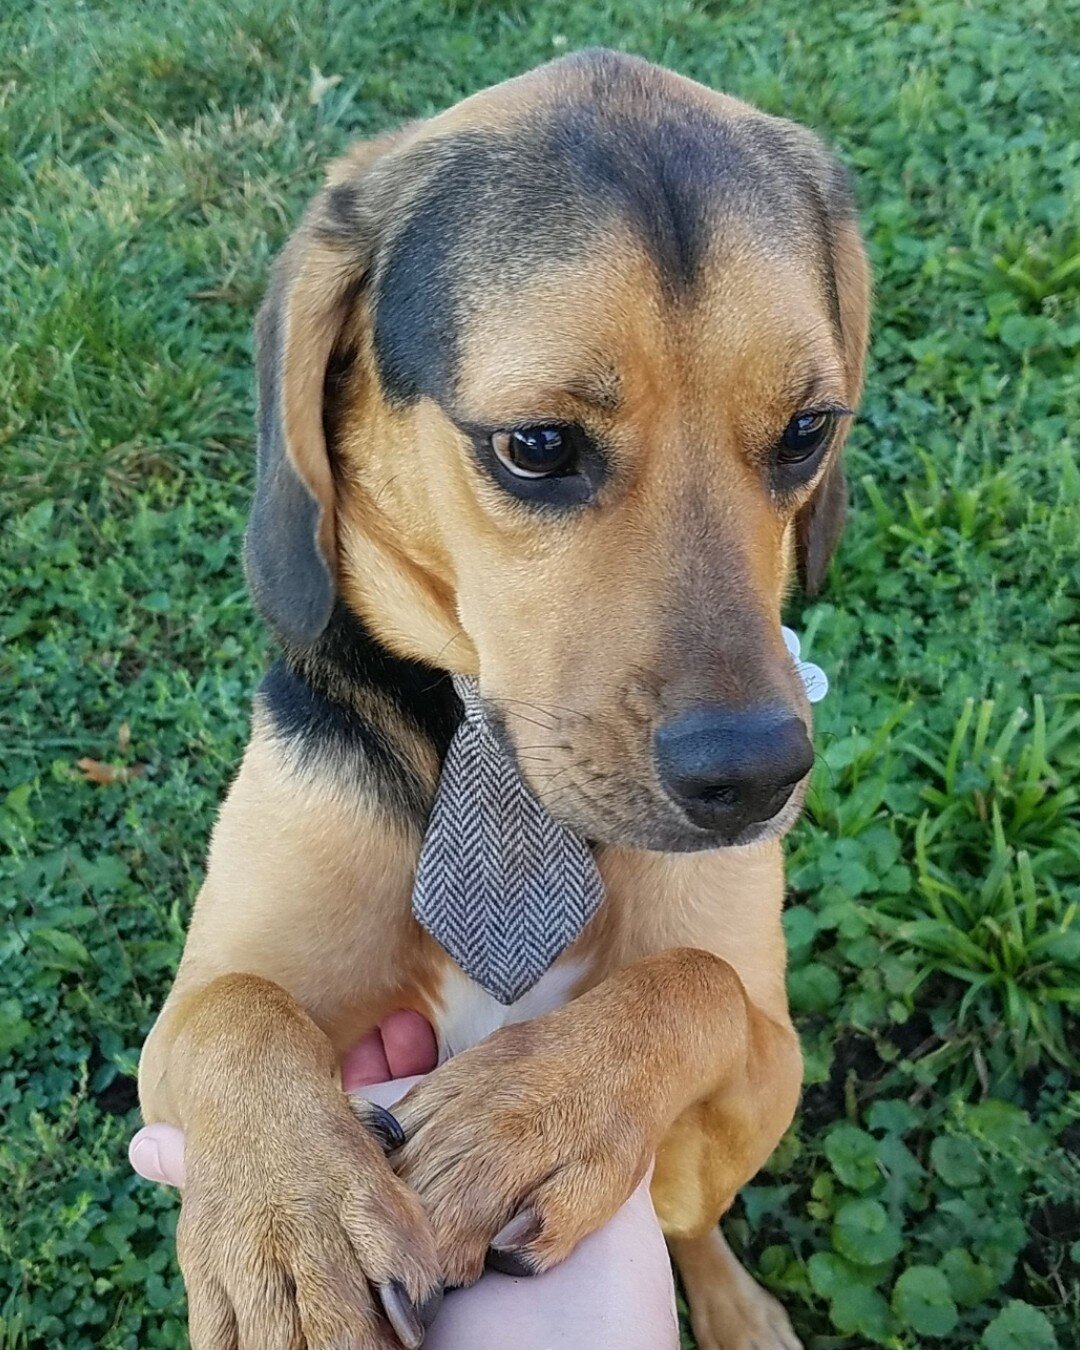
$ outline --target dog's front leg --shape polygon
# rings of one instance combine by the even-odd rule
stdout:
[[[296,776],[279,743],[257,720],[255,736],[221,813],[177,982],[145,1046],[140,1065],[140,1094],[146,1122],[167,1122],[184,1129],[186,1180],[177,1240],[187,1290],[193,1350],[330,1350],[375,1350],[420,1342],[422,1313],[435,1307],[441,1282],[432,1235],[418,1200],[391,1170],[383,1150],[396,1141],[393,1121],[365,1103],[352,1106],[340,1087],[339,1052],[395,1004],[393,954],[409,952],[407,892],[413,861],[408,847],[366,802],[343,796],[328,768],[313,761],[303,779]]]
[[[753,1005],[731,963],[704,951],[684,948],[653,954],[622,970],[579,999],[535,1021],[505,1028],[443,1066],[396,1108],[409,1140],[398,1156],[398,1171],[420,1195],[432,1223],[447,1281],[465,1285],[478,1277],[487,1261],[503,1269],[539,1272],[563,1260],[582,1238],[608,1220],[634,1190],[672,1124],[697,1103],[740,1121],[732,1137],[732,1172],[744,1181],[763,1160],[761,1138],[754,1138],[757,1089],[772,1081],[777,1055],[791,1054],[794,1038]]]
[[[339,1088],[337,1058],[329,1040],[288,992],[258,975],[223,976],[177,1002],[159,1025],[145,1062],[151,1073],[167,1053],[172,1115],[186,1130],[186,1183],[176,1244],[187,1287],[192,1350],[236,1350],[237,1346],[284,1350],[374,1349],[395,1344],[374,1292],[405,1345],[420,1344],[424,1299],[442,1292],[430,1231],[417,1200],[386,1165],[384,1150],[398,1141],[392,1116],[358,1101],[352,1111]]]

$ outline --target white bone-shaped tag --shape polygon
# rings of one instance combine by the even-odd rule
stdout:
[[[815,664],[800,660],[801,643],[797,634],[788,627],[782,627],[781,632],[786,647],[803,682],[807,697],[811,705],[820,702],[829,691],[829,680],[824,670]]]

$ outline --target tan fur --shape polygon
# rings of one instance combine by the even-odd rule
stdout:
[[[669,1245],[678,1267],[691,1313],[691,1322],[699,1350],[725,1350],[729,1347],[775,1350],[800,1350],[801,1345],[783,1308],[754,1281],[737,1260],[718,1228],[714,1226],[698,1238],[672,1240]]]
[[[799,792],[764,841],[749,849],[669,855],[613,844],[600,851],[608,904],[565,959],[584,963],[578,998],[547,1016],[502,1031],[438,1069],[400,1108],[410,1141],[391,1170],[335,1083],[337,1056],[392,1008],[411,1007],[436,1020],[447,958],[414,923],[408,907],[420,835],[332,766],[293,763],[258,713],[248,754],[220,815],[178,978],[142,1056],[139,1087],[147,1120],[170,1120],[186,1128],[189,1178],[180,1237],[195,1347],[391,1345],[368,1285],[398,1278],[417,1301],[439,1282],[475,1279],[493,1234],[526,1202],[543,1221],[526,1254],[537,1269],[559,1260],[621,1205],[657,1153],[652,1194],[684,1275],[702,1350],[795,1345],[764,1293],[737,1266],[714,1225],[786,1130],[797,1102],[802,1062],[785,1001],[780,836],[796,818]],[[592,255],[546,268],[529,284],[476,296],[479,319],[464,336],[457,412],[482,424],[579,419],[601,427],[618,451],[609,507],[570,528],[511,509],[463,451],[460,433],[430,399],[401,410],[379,396],[366,300],[344,307],[349,283],[371,263],[320,240],[318,203],[278,269],[289,302],[283,397],[290,458],[322,509],[318,540],[347,603],[392,651],[483,678],[533,787],[556,811],[596,838],[624,838],[641,814],[661,810],[642,728],[705,699],[747,704],[765,688],[809,714],[779,634],[780,608],[793,573],[796,526],[818,483],[779,510],[763,486],[759,458],[793,412],[793,384],[810,361],[825,375],[817,397],[857,401],[867,329],[868,278],[860,241],[849,227],[835,257],[843,348],[801,260],[767,248],[750,227],[731,220],[693,303],[673,305],[632,235],[615,230]],[[524,77],[341,157],[330,170],[331,185],[361,183],[393,206],[377,228],[398,229],[419,184],[394,177],[405,150],[463,128],[509,128],[586,76],[576,70]],[[356,350],[332,479],[322,438],[322,375],[332,347],[344,335]],[[668,75],[671,97],[748,119],[753,109]],[[429,747],[374,708],[426,782],[439,772]],[[523,311],[532,319],[527,358],[513,340]],[[603,407],[611,371],[618,371],[619,409]]]

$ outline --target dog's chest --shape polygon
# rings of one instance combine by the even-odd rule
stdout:
[[[439,990],[442,1006],[435,1019],[440,1063],[477,1043],[500,1027],[529,1020],[566,1003],[585,970],[584,962],[571,959],[558,962],[518,1001],[510,1005],[503,1005],[455,965],[448,964]]]

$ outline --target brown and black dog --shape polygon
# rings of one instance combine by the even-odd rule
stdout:
[[[517,1255],[535,1271],[559,1261],[624,1202],[656,1154],[653,1198],[686,1286],[702,1350],[797,1345],[781,1310],[737,1265],[716,1223],[789,1126],[800,1090],[801,1058],[786,1004],[781,837],[797,817],[810,764],[809,707],[780,632],[781,605],[797,573],[811,591],[820,581],[843,523],[844,487],[837,456],[860,389],[868,326],[869,276],[844,175],[811,133],[637,59],[599,50],[563,59],[346,153],[280,258],[258,322],[258,482],[247,542],[253,596],[284,647],[255,700],[251,743],[219,818],[177,981],[143,1052],[140,1089],[145,1116],[186,1130],[188,1176],[178,1237],[195,1350],[363,1350],[395,1344],[372,1287],[420,1305],[442,1286],[476,1279],[493,1235],[526,1206],[539,1221]],[[552,813],[595,844],[607,901],[581,937],[521,1003],[504,1009],[465,977],[412,918],[409,895],[441,760],[461,713],[449,674],[474,674],[524,777]],[[416,1008],[436,1027],[443,1063],[399,1108],[408,1142],[390,1159],[340,1088],[340,1054],[393,1008]]]

